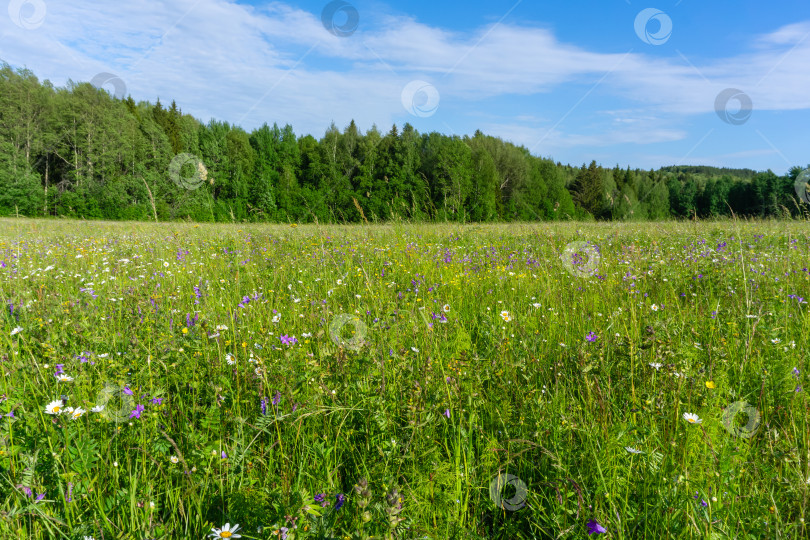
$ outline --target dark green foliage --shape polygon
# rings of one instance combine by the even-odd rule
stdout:
[[[265,124],[249,133],[226,122],[212,120],[205,124],[182,112],[174,100],[167,109],[162,103],[135,102],[131,96],[121,100],[87,83],[69,83],[66,88],[55,88],[47,81],[40,83],[31,71],[0,65],[0,215],[79,217],[85,219],[314,222],[370,222],[391,220],[476,222],[568,220],[572,219],[631,220],[708,217],[737,215],[762,217],[800,215],[806,210],[794,191],[794,182],[803,169],[795,166],[785,177],[768,172],[698,166],[672,166],[650,171],[600,167],[595,161],[578,168],[530,155],[527,149],[477,131],[473,137],[448,136],[438,133],[420,134],[409,123],[383,134],[374,126],[363,135],[353,121],[342,131],[332,123],[320,140],[310,135],[297,137],[292,127]],[[186,189],[171,179],[168,166],[178,154],[191,154],[201,160],[208,176],[196,189]],[[182,176],[193,172],[189,163]]]

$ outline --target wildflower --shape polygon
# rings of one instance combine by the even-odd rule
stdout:
[[[593,332],[589,332],[586,336],[586,340],[589,342],[595,342],[597,339],[597,335]]]
[[[336,500],[335,509],[336,511],[340,509],[344,504],[345,500],[345,496],[341,493],[340,493],[336,495]]]
[[[62,412],[63,404],[62,400],[54,400],[46,406],[45,411],[47,414],[56,415],[60,414]]]
[[[242,534],[235,534],[239,529],[239,524],[234,525],[232,530],[230,523],[226,523],[225,526],[220,529],[213,528],[211,534],[207,535],[213,538],[242,538]]]
[[[540,303],[535,303],[531,304],[534,308],[538,308],[542,307]]]
[[[86,412],[88,412],[80,407],[77,408],[71,411],[72,420],[73,419],[75,420],[79,418]]]
[[[56,376],[57,379],[61,382],[69,382],[74,380],[74,378],[66,375],[65,374],[61,374]]]
[[[706,388],[710,389],[714,389],[716,388],[716,384],[712,381],[707,381],[705,384]]]
[[[228,457],[228,456],[224,450],[222,451],[221,452],[221,459],[227,459]]]
[[[233,365],[236,363],[234,357],[235,356],[231,353],[228,353],[225,355],[228,365]]]
[[[688,423],[695,424],[701,424],[703,420],[699,418],[696,414],[690,413],[684,413],[683,415],[684,421],[685,419]]]
[[[656,304],[652,304],[651,306],[651,310],[656,312],[660,309],[658,305]]]
[[[658,371],[662,366],[662,364],[658,363],[649,363],[648,365],[652,367]]]
[[[134,410],[130,414],[129,418],[136,418],[140,419],[141,418],[141,414],[145,409],[144,405],[138,404]]]
[[[500,312],[500,315],[504,322],[510,322],[512,319],[512,317],[508,311],[505,310]]]
[[[170,461],[175,464],[179,462],[179,458],[177,456],[173,455],[170,457]]]
[[[451,416],[450,410],[448,409],[446,409],[444,413],[445,416],[449,419]]]
[[[13,336],[23,331],[23,328],[21,327],[16,327],[12,330],[10,335]]]
[[[281,395],[279,391],[276,391],[276,392],[272,401],[272,403],[275,407],[276,406],[280,403],[281,399]]]
[[[798,380],[800,376],[800,372],[797,367],[794,367],[792,371],[793,376]]]
[[[123,391],[124,394],[129,395],[133,395],[133,391],[127,386],[125,386],[122,391]]]
[[[411,350],[416,353],[420,352],[419,351],[419,349],[415,347],[411,347]]]
[[[280,341],[281,339],[282,344],[289,345],[293,345],[297,343],[298,342],[295,336],[289,336],[285,334],[286,335],[279,336]]]
[[[324,493],[319,493],[321,494],[316,494],[314,497],[314,501],[321,504],[321,507],[325,507],[329,505],[330,504],[329,502],[325,500],[326,494]]]
[[[448,304],[444,304],[442,308],[443,311],[445,312],[449,312],[450,310],[450,305]]]
[[[773,344],[778,344],[782,341],[779,338],[770,339]]]
[[[598,534],[602,534],[608,531],[599,523],[596,520],[592,519],[585,524],[588,529],[588,535]]]
[[[155,397],[157,398],[152,398],[150,401],[150,403],[158,405],[161,405],[162,403],[162,399],[164,398]]]
[[[103,410],[105,406],[103,405],[97,405],[90,410],[92,411],[90,412],[99,413]]]
[[[643,454],[643,451],[638,450],[632,447],[626,446],[628,447],[624,447],[626,451],[632,454]]]

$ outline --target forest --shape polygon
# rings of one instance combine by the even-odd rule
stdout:
[[[796,165],[784,177],[768,171],[678,165],[649,171],[618,166],[608,169],[594,162],[575,167],[532,155],[527,149],[477,131],[472,137],[419,132],[409,124],[382,132],[375,126],[362,134],[353,121],[341,131],[333,122],[319,140],[311,135],[297,136],[291,125],[264,124],[251,132],[215,118],[205,123],[181,111],[177,104],[119,99],[88,83],[69,82],[64,88],[39,80],[30,70],[0,66],[0,216],[51,217],[114,220],[249,222],[295,222],[358,223],[404,219],[419,222],[445,221],[464,222],[582,220],[642,221],[672,218],[749,217],[787,217],[805,214],[806,208],[796,195],[794,185],[803,167]],[[190,189],[176,178],[191,178],[197,173],[199,182]],[[176,160],[187,153],[195,159]],[[180,164],[172,177],[172,164]]]

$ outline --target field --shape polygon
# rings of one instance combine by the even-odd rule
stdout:
[[[810,430],[806,386],[810,289],[810,229],[806,222],[692,222],[645,224],[599,224],[299,226],[148,224],[0,219],[0,482],[0,535],[11,538],[228,538],[236,523],[242,538],[473,538],[806,538],[810,487]]]

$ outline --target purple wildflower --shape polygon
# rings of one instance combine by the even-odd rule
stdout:
[[[45,496],[45,492],[37,494],[35,501],[36,502],[43,500]]]
[[[589,342],[595,342],[597,339],[597,335],[593,332],[589,332],[586,336],[586,340]]]
[[[450,410],[448,409],[446,409],[444,413],[444,417],[445,416],[449,419],[451,416]]]
[[[263,398],[261,400],[261,411],[262,415],[266,415],[266,400],[267,399]]]
[[[221,452],[221,459],[227,459],[228,457],[228,456],[224,450],[222,451]]]
[[[32,495],[32,490],[28,487],[25,486],[21,484],[20,484],[16,486],[24,492],[27,497],[31,497]]]
[[[136,418],[140,419],[141,418],[141,414],[145,409],[144,405],[138,404],[134,410],[130,414],[129,418]]]
[[[596,520],[592,519],[585,524],[588,529],[588,535],[598,534],[602,534],[608,531],[599,523]]]
[[[701,499],[701,501],[700,505],[703,507],[707,507],[708,505],[708,503],[703,499]]]
[[[123,393],[127,395],[133,395],[133,393],[131,389],[127,386],[125,386],[123,390]]]
[[[280,341],[281,340],[282,344],[289,345],[293,345],[297,343],[297,339],[293,336],[289,336],[285,334],[286,335],[279,336]]]
[[[162,399],[164,398],[159,398],[157,397],[152,399],[149,401],[153,404],[160,405],[162,404]]]
[[[800,376],[800,372],[797,367],[794,367],[792,371],[793,376],[798,380]]]
[[[340,493],[336,495],[336,501],[335,508],[336,512],[338,510],[344,505],[345,501],[345,497],[346,496],[341,493]]]
[[[275,394],[273,399],[272,402],[273,405],[276,406],[280,403],[281,399],[281,395],[279,391],[278,390]]]

